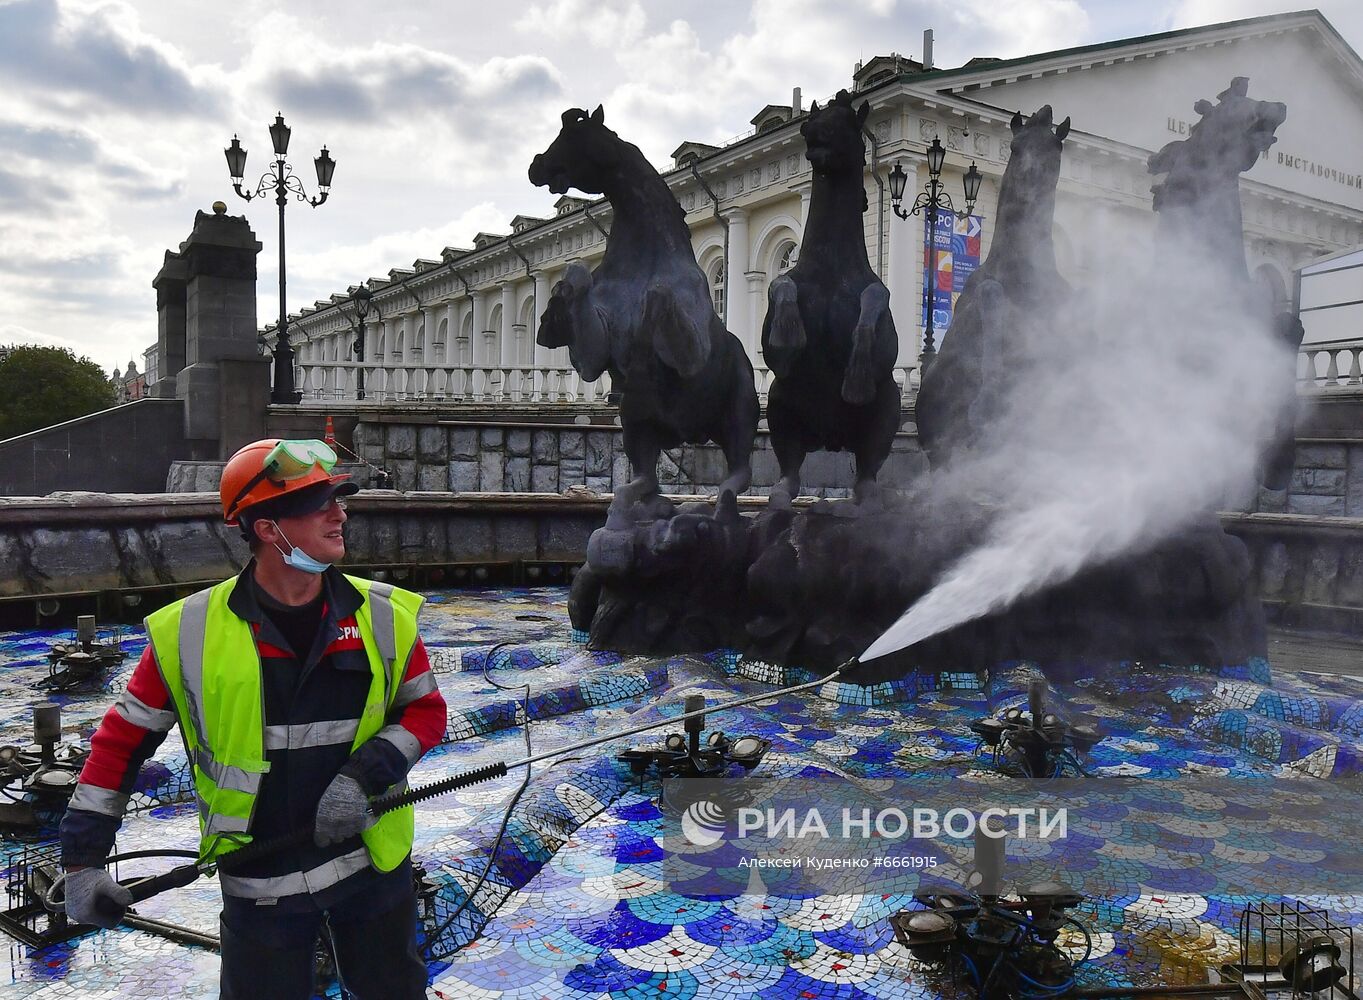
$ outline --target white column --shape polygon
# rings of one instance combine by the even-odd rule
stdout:
[[[500,363],[504,366],[508,366],[514,363],[515,359],[514,328],[516,322],[515,301],[515,282],[509,280],[502,285],[502,320],[500,334]]]
[[[760,357],[760,347],[762,326],[765,318],[765,310],[766,302],[764,294],[768,275],[763,271],[751,271],[744,274],[746,289],[746,308],[748,313],[747,326],[750,333],[745,345],[751,363],[755,366],[765,366]]]
[[[801,200],[800,213],[801,236],[807,222],[812,190],[812,179],[807,179],[791,186],[791,190],[799,194]]]
[[[457,347],[459,330],[457,300],[451,299],[445,306],[445,318],[447,327],[445,347],[445,358],[443,362],[447,365],[452,366],[458,363]]]
[[[422,348],[422,355],[421,362],[425,365],[433,365],[435,356],[434,347],[438,331],[439,319],[439,309],[435,306],[428,306],[423,309],[425,333]]]
[[[898,365],[915,364],[921,347],[921,329],[920,325],[923,271],[922,216],[911,216],[905,221],[890,213],[886,221],[888,229],[886,272],[886,284],[890,294],[890,304],[899,341]],[[921,157],[909,156],[906,166],[909,178],[916,180]],[[904,200],[911,204],[916,191],[906,190]]]
[[[728,257],[725,270],[726,311],[725,322],[728,329],[745,345],[751,345],[750,317],[747,304],[748,292],[747,283],[743,278],[747,271],[750,251],[748,246],[749,238],[748,214],[745,210],[736,208],[724,212],[723,216],[728,223]]]
[[[476,291],[471,296],[472,321],[470,334],[472,342],[470,348],[474,365],[484,365],[488,361],[484,347],[485,341],[484,333],[486,326],[487,311],[486,306],[486,294],[481,291]]]
[[[529,332],[532,338],[537,336],[540,317],[547,306],[550,290],[547,271],[538,270],[531,273],[534,284],[534,315],[532,319],[532,328]],[[551,364],[551,351],[541,346],[536,342],[534,348],[534,362],[537,366]]]

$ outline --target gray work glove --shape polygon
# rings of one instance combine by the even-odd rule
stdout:
[[[65,908],[68,919],[76,923],[92,925],[107,929],[112,928],[118,924],[133,901],[132,895],[128,888],[121,885],[103,868],[90,867],[67,872],[63,883]]]
[[[368,799],[358,781],[348,775],[341,773],[334,778],[319,800],[314,827],[314,842],[321,848],[353,837],[374,824],[377,818],[368,813]]]

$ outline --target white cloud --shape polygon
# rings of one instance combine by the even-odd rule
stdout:
[[[523,32],[539,34],[560,43],[582,38],[599,47],[624,46],[632,44],[642,35],[645,25],[645,15],[641,6],[634,0],[607,2],[600,0],[553,0],[530,6],[514,26]]]

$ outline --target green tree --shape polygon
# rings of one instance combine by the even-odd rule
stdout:
[[[52,425],[112,406],[115,400],[114,386],[109,378],[97,364],[85,357],[76,358],[69,349],[41,346],[19,345],[0,350],[0,440]]]

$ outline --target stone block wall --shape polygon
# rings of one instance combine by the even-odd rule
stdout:
[[[397,490],[472,492],[560,493],[575,485],[605,494],[630,481],[631,472],[620,427],[593,425],[400,424],[360,422],[353,434],[354,450],[364,460],[389,471]],[[666,450],[659,459],[659,479],[665,493],[715,493],[726,475],[726,463],[719,447],[688,445]],[[809,456],[803,468],[804,494],[832,498],[850,497],[854,481],[854,461],[849,453],[818,453]],[[879,478],[887,486],[904,487],[927,470],[927,462],[912,434],[900,434]],[[767,433],[760,433],[754,445],[752,495],[767,495],[780,473]]]
[[[1304,440],[1297,443],[1295,467],[1288,488],[1282,491],[1259,490],[1256,509],[1260,512],[1345,517],[1363,517],[1363,441],[1336,441]]]

